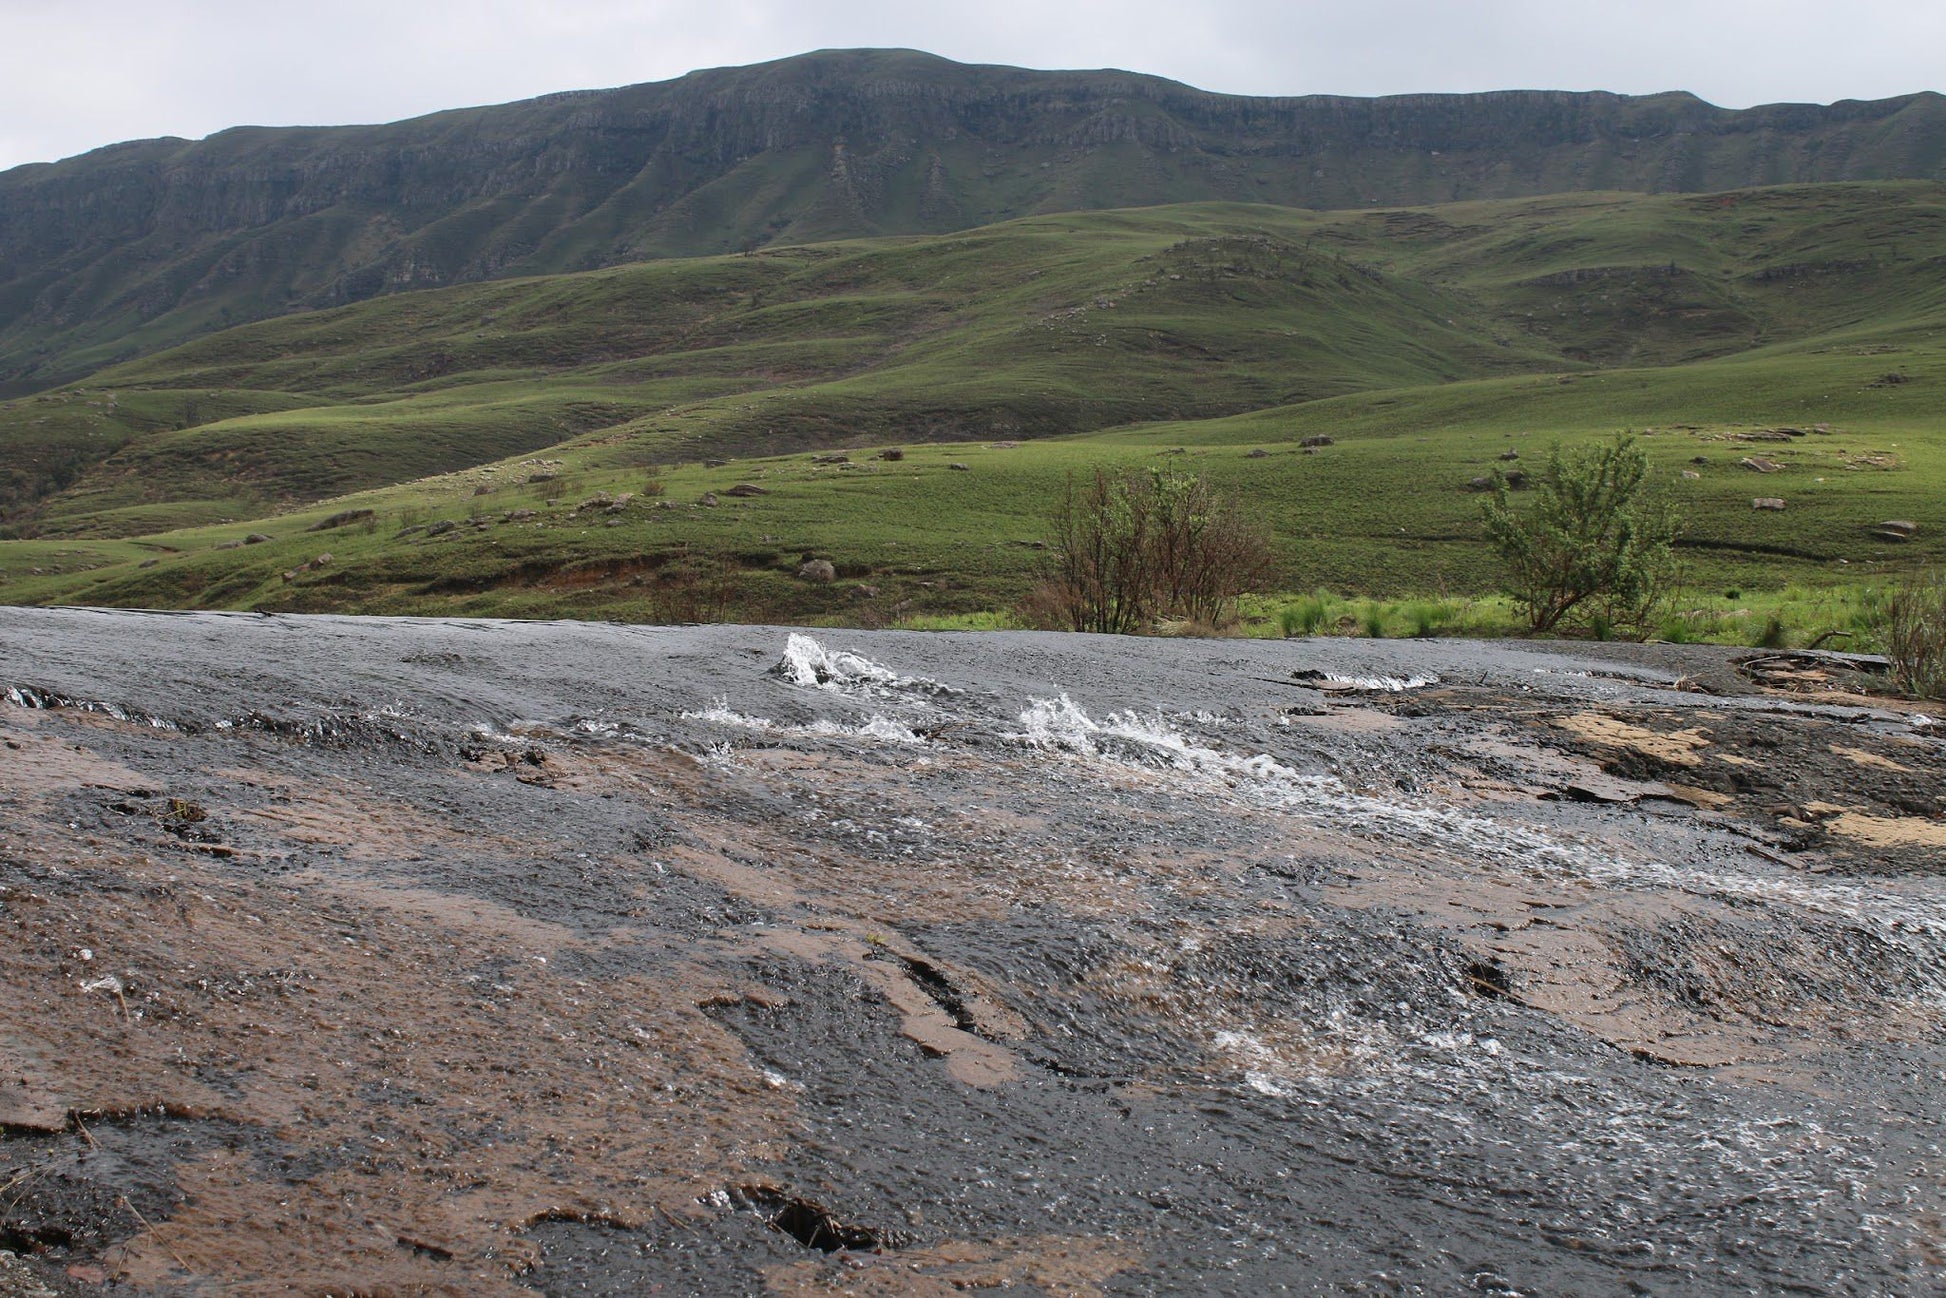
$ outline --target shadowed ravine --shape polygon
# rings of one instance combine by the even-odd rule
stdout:
[[[958,635],[0,609],[0,1244],[62,1293],[112,1280],[155,1293],[962,1292],[1923,1293],[1946,1278],[1937,1116],[1946,1100],[1946,723],[1839,690],[1839,672],[1801,674],[1793,694],[1759,686],[1721,649],[1347,641],[1161,641],[1033,634]]]

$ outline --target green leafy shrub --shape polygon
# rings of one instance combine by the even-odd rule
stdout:
[[[1532,478],[1531,503],[1517,506],[1505,475],[1496,471],[1494,495],[1482,509],[1488,538],[1506,566],[1510,593],[1534,633],[1579,626],[1593,628],[1599,620],[1609,627],[1645,628],[1675,582],[1673,547],[1676,531],[1673,511],[1647,491],[1648,459],[1628,435],[1567,453],[1556,443],[1545,464]]]

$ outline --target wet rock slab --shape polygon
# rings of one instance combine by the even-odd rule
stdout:
[[[1930,1292],[1942,1281],[1937,1115],[1946,1096],[1946,733],[1926,712],[1856,693],[1857,682],[1743,669],[1722,650],[1319,641],[1244,643],[472,622],[0,609],[0,1239],[9,1272],[55,1291],[560,1293],[949,1292]]]

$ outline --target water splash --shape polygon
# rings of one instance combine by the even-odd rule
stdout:
[[[957,693],[943,684],[923,678],[903,676],[869,659],[846,650],[830,650],[811,637],[793,632],[788,638],[783,656],[772,673],[798,686],[848,693],[877,694],[908,691],[937,695]]]

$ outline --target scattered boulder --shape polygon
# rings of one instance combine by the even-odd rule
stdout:
[[[518,522],[537,517],[537,511],[529,508],[518,508],[510,511],[503,516],[503,521],[510,522]]]
[[[337,512],[310,526],[307,531],[316,532],[328,530],[375,518],[375,511],[368,508]]]
[[[242,547],[243,543],[241,540],[230,540],[217,544],[213,549],[220,551],[234,550]]]
[[[1520,456],[1517,450],[1510,449],[1503,452],[1497,457],[1500,461],[1509,462],[1518,460]]]
[[[431,523],[425,530],[425,534],[428,538],[445,534],[456,529],[458,525],[456,521],[448,519],[443,519]]]
[[[1298,445],[1302,448],[1317,448],[1330,446],[1335,444],[1335,439],[1328,435],[1314,435],[1302,439]]]
[[[822,559],[811,559],[803,562],[797,570],[797,576],[801,579],[817,584],[828,584],[834,581],[836,577],[835,567],[830,561]]]
[[[970,466],[962,462],[952,462],[947,465],[948,470],[964,472],[970,471]]]
[[[1786,503],[1784,499],[1778,498],[1753,498],[1751,505],[1753,511],[1783,512],[1786,508]]]
[[[724,467],[729,461],[721,458],[709,458],[704,461],[705,467],[710,468]]]
[[[1868,530],[1878,539],[1897,542],[1904,542],[1913,539],[1919,531],[1919,524],[1913,520],[1887,520],[1871,525]]]
[[[811,456],[810,462],[815,465],[827,465],[849,463],[850,459],[849,455],[844,453],[828,453]]]
[[[1494,489],[1494,478],[1482,475],[1470,479],[1467,485],[1467,490],[1475,492],[1484,492]]]
[[[142,561],[138,566],[140,569],[147,569],[157,566],[162,561],[158,558],[152,557]]]
[[[1527,484],[1527,476],[1524,471],[1517,470],[1504,474],[1504,479],[1510,489],[1517,490],[1523,489]]]
[[[1707,465],[1709,462],[1708,457],[1700,454],[1693,457],[1690,462],[1696,465]]]
[[[754,484],[746,482],[737,484],[727,489],[725,494],[730,496],[743,498],[761,496],[770,494],[768,490]]]
[[[1692,469],[1682,470],[1682,478],[1685,480],[1700,480],[1702,474]]]
[[[319,555],[310,561],[290,570],[285,570],[282,574],[283,581],[290,582],[303,573],[327,566],[333,561],[333,556],[329,552]]]
[[[1767,474],[1780,471],[1782,466],[1767,458],[1759,456],[1742,457],[1739,462],[1740,466],[1750,471]]]
[[[990,444],[990,448],[998,450],[1015,449],[1020,445],[1017,441],[1008,440],[1004,441],[996,441]]]
[[[714,492],[705,492],[698,502],[700,505],[713,508],[718,506],[720,502],[717,496]]]
[[[882,449],[875,458],[885,461],[902,461],[906,455],[904,449],[899,447],[890,447]]]
[[[1260,447],[1247,452],[1245,458],[1252,459],[1256,459],[1267,458],[1268,452]]]
[[[244,545],[256,545],[270,542],[274,539],[270,535],[257,532],[247,534],[244,540]]]

